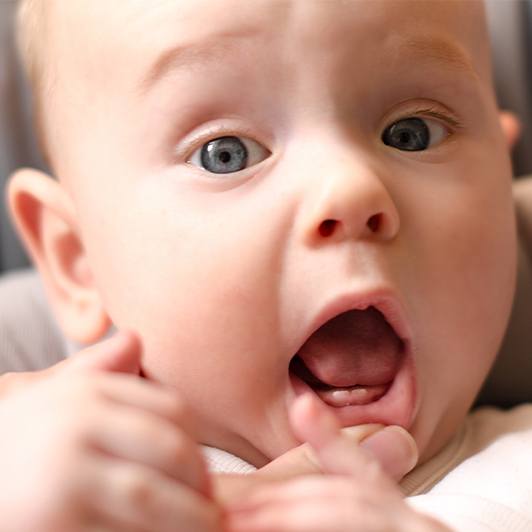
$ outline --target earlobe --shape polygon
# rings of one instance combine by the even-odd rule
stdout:
[[[11,176],[7,189],[7,200],[10,214],[30,256],[41,275],[49,299],[64,333],[71,339],[81,344],[90,344],[102,338],[112,323],[104,309],[101,297],[94,283],[78,228],[75,207],[69,195],[59,182],[39,171],[30,169],[22,169]]]
[[[512,150],[520,138],[521,130],[521,123],[517,116],[513,113],[508,111],[499,111],[499,118],[500,124],[508,146]]]

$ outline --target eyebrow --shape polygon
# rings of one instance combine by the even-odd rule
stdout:
[[[406,38],[399,46],[399,53],[407,55],[411,57],[422,59],[428,59],[446,66],[452,70],[472,75],[475,79],[479,80],[479,74],[475,68],[470,58],[462,48],[450,40],[443,38],[421,36]]]
[[[246,29],[237,33],[224,33],[212,36],[202,42],[190,44],[181,44],[172,47],[162,52],[151,66],[146,74],[142,77],[140,85],[140,92],[144,93],[151,89],[153,86],[173,72],[184,69],[216,62],[233,50],[234,42],[237,39],[243,39],[250,38],[256,34],[250,29]]]
[[[140,86],[140,92],[145,93],[172,72],[198,65],[204,65],[218,61],[232,49],[231,42],[238,38],[249,38],[254,35],[253,30],[249,29],[235,33],[225,33],[213,36],[202,42],[191,44],[182,44],[169,48],[160,54],[141,81]],[[417,36],[401,39],[398,48],[399,54],[421,59],[427,59],[443,64],[452,69],[472,75],[476,79],[480,78],[469,58],[461,48],[451,41],[444,38]]]

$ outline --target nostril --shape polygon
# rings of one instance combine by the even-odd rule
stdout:
[[[372,216],[368,219],[367,225],[372,232],[378,232],[380,228],[381,224],[381,214],[377,214]]]
[[[328,237],[329,236],[334,232],[337,221],[335,220],[329,219],[324,221],[320,224],[319,231],[320,235],[324,237]]]

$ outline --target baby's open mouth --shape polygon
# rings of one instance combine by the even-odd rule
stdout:
[[[405,345],[380,311],[373,306],[363,310],[351,310],[344,312],[329,320],[312,334],[305,342],[290,362],[290,373],[308,386],[328,405],[338,408],[349,406],[364,405],[378,401],[388,392],[403,362],[405,351]]]

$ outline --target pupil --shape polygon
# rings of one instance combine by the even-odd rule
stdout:
[[[228,163],[231,159],[231,155],[229,152],[225,151],[221,152],[219,157],[221,162],[224,163]]]
[[[401,132],[400,135],[400,142],[404,144],[408,144],[410,140],[410,134],[407,132]]]

